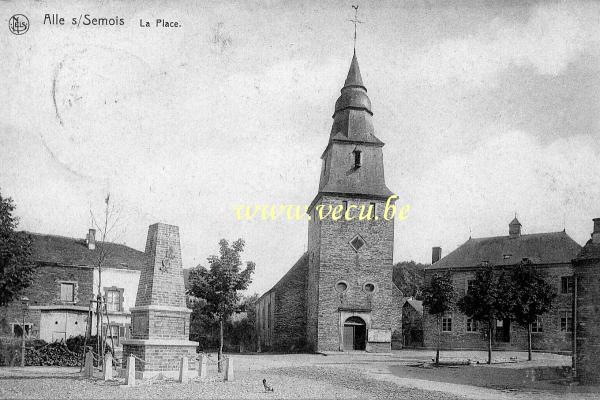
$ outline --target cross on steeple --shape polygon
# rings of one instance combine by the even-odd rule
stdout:
[[[352,5],[352,7],[355,11],[355,14],[354,19],[350,19],[349,21],[354,23],[354,53],[356,49],[357,31],[357,24],[362,23],[364,22],[359,20],[358,19],[358,10],[359,6],[357,5]]]

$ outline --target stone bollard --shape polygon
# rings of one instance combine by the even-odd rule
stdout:
[[[234,380],[233,361],[231,357],[227,357],[226,362],[225,376],[224,380],[227,381],[232,381]]]
[[[188,358],[187,356],[183,356],[180,363],[179,380],[180,383],[186,383],[188,378],[187,372],[188,370]]]
[[[133,355],[128,356],[127,366],[126,385],[129,386],[135,386],[135,359]]]
[[[104,375],[104,379],[105,381],[112,380],[113,376],[113,373],[112,354],[109,352],[105,354],[104,361],[103,369]]]
[[[83,372],[83,376],[87,378],[93,378],[94,371],[93,360],[93,354],[90,349],[85,355],[84,368]]]
[[[202,353],[199,357],[198,364],[198,377],[201,379],[205,379],[207,375],[207,358]]]

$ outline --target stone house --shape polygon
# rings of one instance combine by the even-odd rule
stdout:
[[[600,316],[600,218],[595,218],[591,237],[574,260],[575,296],[576,301],[575,310],[576,323],[574,335],[576,339],[575,354],[575,366],[576,375],[582,383],[595,384],[600,383],[600,370],[598,366],[600,362]]]
[[[32,240],[32,255],[36,265],[33,282],[22,294],[30,300],[26,309],[18,299],[0,310],[0,326],[3,336],[20,336],[25,314],[25,334],[30,337],[42,339],[49,342],[65,340],[72,336],[85,335],[87,327],[94,334],[96,329],[95,306],[91,305],[91,300],[96,298],[98,289],[97,246],[94,230],[90,230],[85,239],[72,238],[54,235],[30,233]],[[102,270],[102,294],[106,300],[108,318],[104,317],[103,324],[104,331],[110,328],[114,345],[118,348],[121,340],[129,335],[130,315],[129,310],[135,303],[140,270],[146,261],[146,257],[144,253],[124,245],[113,243],[105,243],[106,255]],[[90,315],[92,324],[88,325]]]
[[[422,301],[407,297],[402,308],[402,347],[423,347],[423,305]]]
[[[574,241],[565,231],[545,233],[521,234],[521,225],[515,217],[509,224],[509,234],[505,236],[478,238],[471,238],[445,257],[440,259],[441,248],[433,248],[433,264],[425,269],[425,280],[428,281],[434,273],[445,273],[449,270],[458,298],[466,293],[470,281],[474,279],[476,271],[483,266],[489,266],[508,269],[526,261],[543,272],[550,283],[555,286],[557,294],[551,311],[540,317],[532,327],[532,346],[534,350],[559,351],[571,351],[573,273],[573,266],[571,262],[581,250],[581,246]],[[455,309],[442,317],[441,323],[442,327],[441,340],[442,347],[448,349],[482,349],[487,347],[486,330],[479,327],[477,323]],[[493,347],[501,349],[527,349],[527,329],[507,319],[496,321],[493,337]],[[436,318],[424,311],[424,346],[435,347],[438,333]]]
[[[321,157],[322,163],[318,192],[309,207],[308,250],[278,283],[258,300],[256,306],[260,347],[288,351],[303,349],[314,351],[336,351],[349,350],[390,351],[393,334],[401,336],[401,293],[392,281],[392,264],[394,233],[393,219],[383,218],[384,209],[392,193],[385,184],[382,149],[384,145],[375,135],[372,119],[373,112],[366,88],[363,83],[357,59],[354,53],[347,77],[335,106],[332,127],[328,143]],[[344,215],[363,206],[372,210],[374,218],[362,220],[336,220],[319,217],[318,208],[339,207]]]

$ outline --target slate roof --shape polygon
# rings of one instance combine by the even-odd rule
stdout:
[[[423,314],[423,302],[418,300],[411,299],[407,299],[406,302],[412,306],[418,313]]]
[[[480,238],[471,238],[452,252],[437,262],[425,268],[429,270],[452,268],[477,267],[482,265],[482,261],[486,261],[491,265],[514,265],[520,263],[525,257],[535,264],[570,263],[581,250],[581,246],[577,243],[565,232],[540,233],[523,235],[517,237],[503,236]]]
[[[366,89],[363,83],[361,74],[356,55],[356,52],[354,52],[353,56],[347,77],[344,84],[344,87],[353,86],[360,86]]]
[[[27,232],[32,237],[32,255],[35,260],[40,263],[56,264],[66,266],[94,266],[97,261],[98,249],[102,244],[97,242],[97,246],[96,250],[89,250],[84,239],[73,238],[61,236]],[[102,267],[139,270],[147,263],[147,257],[145,253],[121,244],[106,242],[107,256]]]
[[[599,259],[600,257],[600,244],[597,244],[593,243],[592,239],[590,239],[581,250],[582,251],[578,254],[577,259],[584,260],[595,259]]]
[[[274,285],[259,298],[257,302],[270,293],[274,290],[282,286],[298,269],[303,268],[307,268],[309,260],[308,257],[308,252],[305,252],[298,260],[278,282]]]

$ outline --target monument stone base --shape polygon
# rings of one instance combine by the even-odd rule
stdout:
[[[136,360],[135,371],[136,369],[136,379],[144,379],[157,377],[162,378],[178,378],[180,365],[182,357],[188,356],[188,371],[186,375],[191,378],[197,375],[197,355],[196,350],[198,342],[183,340],[178,341],[161,339],[131,339],[123,341],[123,351],[125,363],[129,354],[132,354],[145,362]]]

